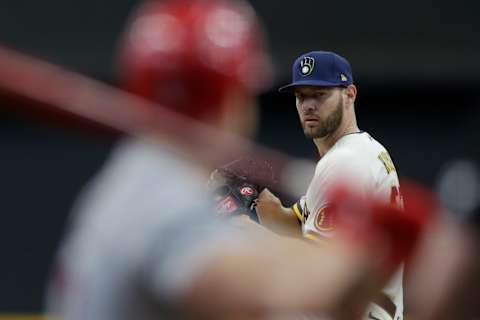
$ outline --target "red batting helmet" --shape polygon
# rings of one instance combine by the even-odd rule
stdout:
[[[152,0],[144,3],[134,15],[125,35],[120,58],[120,68],[123,84],[128,91],[172,108],[177,111],[196,118],[214,115],[220,112],[221,102],[226,92],[233,87],[244,91],[248,94],[254,94],[263,89],[269,79],[271,68],[270,58],[265,51],[261,27],[253,9],[245,3],[231,0],[176,0],[158,1]]]

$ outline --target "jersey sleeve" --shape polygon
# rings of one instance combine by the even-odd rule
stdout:
[[[305,209],[308,213],[304,223],[304,235],[309,237],[329,239],[335,235],[335,219],[334,214],[330,209],[330,205],[328,202],[328,195],[334,187],[340,184],[345,185],[354,192],[360,195],[367,195],[369,191],[373,188],[374,180],[371,174],[371,169],[368,162],[361,158],[357,157],[353,152],[343,151],[335,153],[334,157],[329,158],[327,162],[323,164],[320,172],[316,172],[316,174],[307,193],[308,201],[306,205],[309,207]]]
[[[305,202],[306,204],[306,200],[305,195],[298,200],[298,201],[293,204],[292,209],[296,217],[301,225],[302,225],[305,223],[306,217],[305,209],[306,207]]]
[[[292,210],[293,210],[301,226],[303,226],[306,222],[310,213],[309,212],[306,203],[306,198],[307,197],[303,196],[292,206]],[[306,230],[303,235],[304,237],[305,238],[316,243],[325,243],[325,238],[320,236],[315,232],[310,231]]]

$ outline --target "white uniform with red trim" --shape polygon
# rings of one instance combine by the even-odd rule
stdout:
[[[302,224],[302,231],[307,238],[330,237],[334,236],[335,231],[332,219],[327,210],[326,196],[332,185],[344,180],[360,194],[378,197],[380,199],[402,205],[402,201],[399,192],[399,180],[393,163],[386,149],[366,132],[348,134],[340,138],[330,150],[321,158],[316,167],[314,176],[308,188],[306,195],[299,200],[294,206],[294,210]],[[403,303],[402,270],[399,270],[383,290],[386,296],[396,305],[395,320],[403,319]],[[377,306],[372,305],[371,311],[374,319],[391,319],[386,313],[382,316],[382,310],[375,310]]]

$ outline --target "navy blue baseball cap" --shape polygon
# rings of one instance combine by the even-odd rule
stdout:
[[[295,60],[292,69],[292,83],[291,83],[278,89],[281,92],[292,91],[296,86],[306,85],[328,87],[347,87],[353,83],[353,78],[350,63],[343,57],[335,53],[327,51],[313,51],[302,55]]]

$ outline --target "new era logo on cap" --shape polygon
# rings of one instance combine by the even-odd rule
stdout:
[[[325,51],[314,51],[302,55],[298,58],[295,61],[292,68],[292,83],[289,84],[280,88],[279,91],[286,91],[300,85],[330,87],[346,87],[353,83],[352,71],[349,63],[345,58],[333,52]]]

